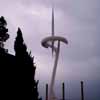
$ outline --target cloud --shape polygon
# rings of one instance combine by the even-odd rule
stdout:
[[[64,44],[61,46],[61,50],[56,79],[60,82],[60,81],[67,80],[72,80],[76,79],[77,80],[75,81],[84,79],[85,80],[96,80],[96,83],[100,81],[99,77],[100,69],[99,64],[100,66],[100,48],[99,44],[100,40],[99,38],[100,36],[99,31],[100,33],[100,21],[99,17],[100,5],[99,7],[100,1],[98,0],[57,0],[53,1],[47,0],[9,0],[9,2],[6,0],[0,0],[0,16],[3,15],[7,19],[10,37],[6,44],[6,48],[8,48],[10,53],[14,54],[13,47],[13,41],[15,40],[17,28],[21,27],[25,41],[28,47],[28,50],[31,50],[33,55],[37,58],[35,60],[37,67],[37,79],[41,80],[48,82],[51,76],[52,68],[54,59],[51,58],[51,50],[49,49],[47,50],[41,46],[41,40],[45,37],[50,35],[51,31],[51,7],[52,3],[54,3],[55,9],[55,31],[56,35],[64,36],[64,37],[68,39],[69,43],[66,47]]]
[[[99,1],[97,0],[96,1],[92,0],[90,4],[90,0],[78,1],[80,0],[75,1],[71,0],[66,1],[64,0],[56,0],[54,1],[55,9],[55,20],[56,34],[64,36],[68,39],[69,43],[67,48],[64,46],[63,45],[61,50],[62,52],[62,57],[63,55],[65,60],[66,58],[72,61],[76,60],[77,64],[80,60],[84,62],[84,60],[89,60],[87,59],[92,58],[95,56],[99,56],[99,32],[99,28],[98,26],[100,22],[98,16],[99,7],[98,5]],[[7,18],[9,30],[10,30],[11,40],[10,38],[7,45],[10,49],[10,42],[12,41],[12,37],[13,37],[13,41],[16,34],[17,28],[19,25],[22,29],[24,38],[25,38],[25,41],[28,46],[33,52],[33,54],[40,55],[42,52],[44,56],[45,54],[46,56],[44,49],[42,48],[40,43],[42,38],[49,35],[50,33],[51,13],[50,15],[51,11],[50,5],[51,7],[51,1],[47,0],[38,0],[40,1],[34,0],[35,1],[31,0],[27,1],[28,0],[11,0],[8,2],[6,0],[2,1],[1,2],[0,11],[0,15],[4,15]],[[4,6],[1,5],[5,5],[5,9],[2,9]],[[9,50],[12,52],[12,49]],[[38,49],[41,48],[41,50]]]

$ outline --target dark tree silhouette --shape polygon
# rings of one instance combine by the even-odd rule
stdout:
[[[7,33],[8,31],[7,27],[6,29],[7,23],[3,16],[1,16],[0,19],[0,47],[3,48],[4,46],[4,42],[7,42],[5,41],[9,38],[9,34]]]
[[[19,29],[21,28],[18,28],[16,40],[14,45],[14,49],[16,54],[14,55],[18,56],[23,57],[26,55],[28,55],[27,48],[24,42],[21,30]]]
[[[31,53],[28,53],[27,48],[27,46],[25,45],[21,30],[22,29],[18,28],[17,35],[14,45],[15,55],[9,54],[8,51],[7,53],[5,48],[4,50],[4,42],[9,38],[8,29],[6,28],[7,24],[7,23],[3,16],[1,16],[0,19],[0,85],[0,94],[1,92],[0,99],[2,100],[2,97],[5,100],[7,99],[5,98],[12,100],[16,99],[19,100],[40,100],[38,90],[38,81],[35,80],[35,72],[36,68],[34,63],[34,59],[31,55]]]
[[[19,71],[20,87],[20,92],[24,93],[23,97],[21,94],[23,100],[27,98],[28,100],[30,97],[30,100],[39,100],[38,87],[38,81],[35,80],[35,72],[36,68],[33,62],[34,59],[33,58],[30,53],[27,52],[27,48],[24,42],[21,30],[22,29],[18,28],[17,35],[14,46],[15,54],[17,61],[17,67],[18,65],[17,70]]]

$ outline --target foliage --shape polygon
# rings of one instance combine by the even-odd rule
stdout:
[[[4,46],[4,42],[7,42],[5,41],[9,38],[9,34],[7,33],[8,31],[7,27],[6,29],[7,23],[3,16],[1,16],[0,19],[0,47],[3,48]]]
[[[22,87],[26,89],[24,92],[26,91],[26,93],[23,93],[27,95],[30,91],[31,89],[31,95],[32,93],[31,98],[32,96],[31,100],[39,100],[39,99],[38,95],[39,97],[38,88],[38,81],[35,80],[35,72],[36,68],[33,62],[34,59],[33,58],[31,55],[32,54],[27,52],[27,48],[24,42],[21,30],[22,29],[18,28],[17,35],[14,46],[15,54],[17,61],[18,66],[22,65],[21,66],[19,69],[21,72],[20,71],[19,75],[22,76],[22,77],[23,78],[19,77],[24,80],[21,82],[23,83],[21,87],[22,89]],[[23,75],[20,74],[23,73]],[[23,87],[24,86],[26,87]]]

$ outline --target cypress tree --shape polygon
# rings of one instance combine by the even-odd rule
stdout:
[[[19,79],[21,83],[22,84],[18,86],[20,86],[22,91],[24,94],[25,95],[21,98],[26,99],[26,98],[29,99],[30,97],[30,100],[39,100],[38,85],[38,81],[35,80],[35,72],[36,68],[33,62],[34,59],[33,58],[31,55],[32,54],[27,52],[27,48],[24,42],[21,30],[22,29],[18,28],[17,35],[14,46],[15,54],[17,60],[17,64],[18,68],[17,66],[18,69],[17,69],[19,72]],[[32,95],[27,95],[30,93]]]

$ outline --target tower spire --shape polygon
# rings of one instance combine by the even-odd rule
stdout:
[[[54,36],[55,31],[54,27],[55,29],[54,22],[54,8],[52,6],[52,27],[51,25],[52,29],[52,36]]]
[[[54,36],[55,32],[54,19],[54,7],[52,7],[52,22],[51,26],[52,36]],[[53,57],[54,49],[54,41],[52,41],[52,55]]]

